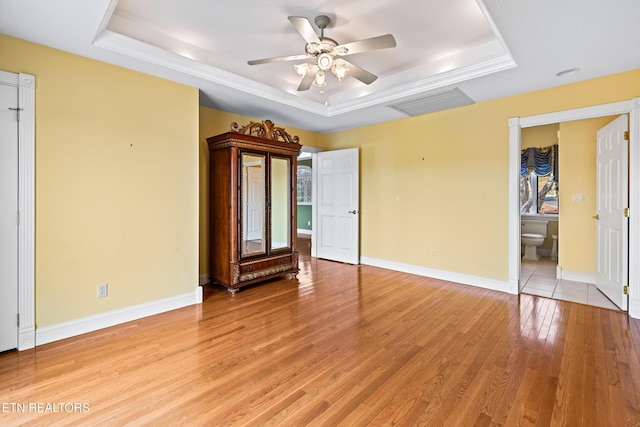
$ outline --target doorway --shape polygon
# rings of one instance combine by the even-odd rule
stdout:
[[[298,235],[302,235],[311,240],[312,229],[313,231],[312,215],[313,209],[312,196],[314,188],[313,177],[313,161],[312,154],[308,152],[301,152],[297,160],[296,192],[297,214],[297,231]]]
[[[596,266],[601,265],[598,259],[596,226],[599,222],[594,218],[597,208],[598,192],[597,177],[602,168],[597,167],[598,154],[596,136],[601,128],[616,120],[616,115],[524,128],[521,133],[521,148],[525,151],[521,181],[522,193],[529,196],[521,208],[521,223],[540,230],[536,231],[524,231],[545,234],[544,242],[535,248],[536,255],[542,257],[538,261],[530,254],[521,261],[520,277],[524,293],[613,309],[619,309],[613,303],[615,299],[608,298],[597,288]],[[558,247],[560,242],[559,261],[554,263],[554,247]],[[561,189],[562,196],[559,200],[551,190],[543,194],[548,189]],[[528,191],[522,183],[533,183],[533,191]],[[626,131],[628,124],[625,114],[623,125]],[[553,178],[554,184],[547,186]]]
[[[607,116],[615,116],[628,113],[630,117],[629,122],[630,163],[629,174],[629,207],[631,212],[638,211],[640,207],[640,174],[637,169],[640,164],[640,150],[638,144],[638,140],[640,132],[640,98],[631,100],[527,117],[509,119],[510,134],[509,211],[509,279],[514,293],[520,293],[525,284],[520,279],[520,233],[519,182],[521,134],[522,128]],[[629,219],[630,234],[629,239],[629,282],[628,286],[629,298],[629,316],[640,319],[640,269],[638,265],[640,260],[640,231],[638,227],[640,220],[631,215]]]
[[[309,252],[310,256],[315,257],[315,223],[314,219],[315,201],[315,194],[317,186],[314,170],[314,166],[317,160],[315,156],[323,151],[321,148],[305,145],[303,145],[296,163],[297,174],[296,191],[296,214],[298,245],[299,251],[303,249]]]

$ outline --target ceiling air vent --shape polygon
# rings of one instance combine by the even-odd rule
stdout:
[[[388,106],[409,116],[416,116],[444,110],[472,104],[476,102],[459,89],[455,89],[418,98],[414,98]]]

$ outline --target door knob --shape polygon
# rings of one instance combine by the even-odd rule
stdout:
[[[353,211],[349,211],[347,212],[351,214],[355,214],[358,212],[355,210],[351,210]]]
[[[596,215],[591,218],[598,220],[599,220],[599,216],[597,213]]]

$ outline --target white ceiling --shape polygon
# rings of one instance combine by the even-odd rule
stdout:
[[[406,117],[405,113],[389,106],[457,89],[478,102],[639,68],[640,0],[446,0],[350,0],[279,0],[271,1],[241,0],[221,2],[206,0],[14,0],[0,2],[0,29],[1,33],[198,87],[202,105],[322,133],[326,133]],[[333,19],[324,35],[343,43],[391,33],[398,43],[396,48],[354,54],[346,59],[379,77],[369,86],[349,76],[341,83],[331,75],[327,86],[297,93],[299,79],[292,67],[295,61],[248,66],[247,60],[302,54],[306,43],[286,17],[303,15],[311,21],[321,13]],[[580,72],[558,77],[557,72],[578,67]]]

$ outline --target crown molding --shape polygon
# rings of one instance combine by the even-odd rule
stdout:
[[[257,96],[289,106],[327,117],[327,110],[324,105],[299,97],[264,84],[210,65],[201,63],[154,46],[109,30],[104,30],[93,42],[94,46],[175,71],[198,78],[252,95]]]
[[[93,42],[94,46],[201,79],[249,94],[328,118],[374,106],[389,103],[407,97],[515,67],[516,63],[510,55],[506,54],[475,64],[455,69],[415,82],[395,87],[376,93],[363,96],[347,101],[327,106],[283,91],[270,86],[210,65],[204,64],[121,34],[105,29]]]
[[[516,67],[517,65],[510,55],[506,54],[480,63],[459,68],[446,72],[421,80],[373,94],[339,104],[328,107],[328,116],[330,117],[365,108],[394,101],[451,85],[482,76]]]

